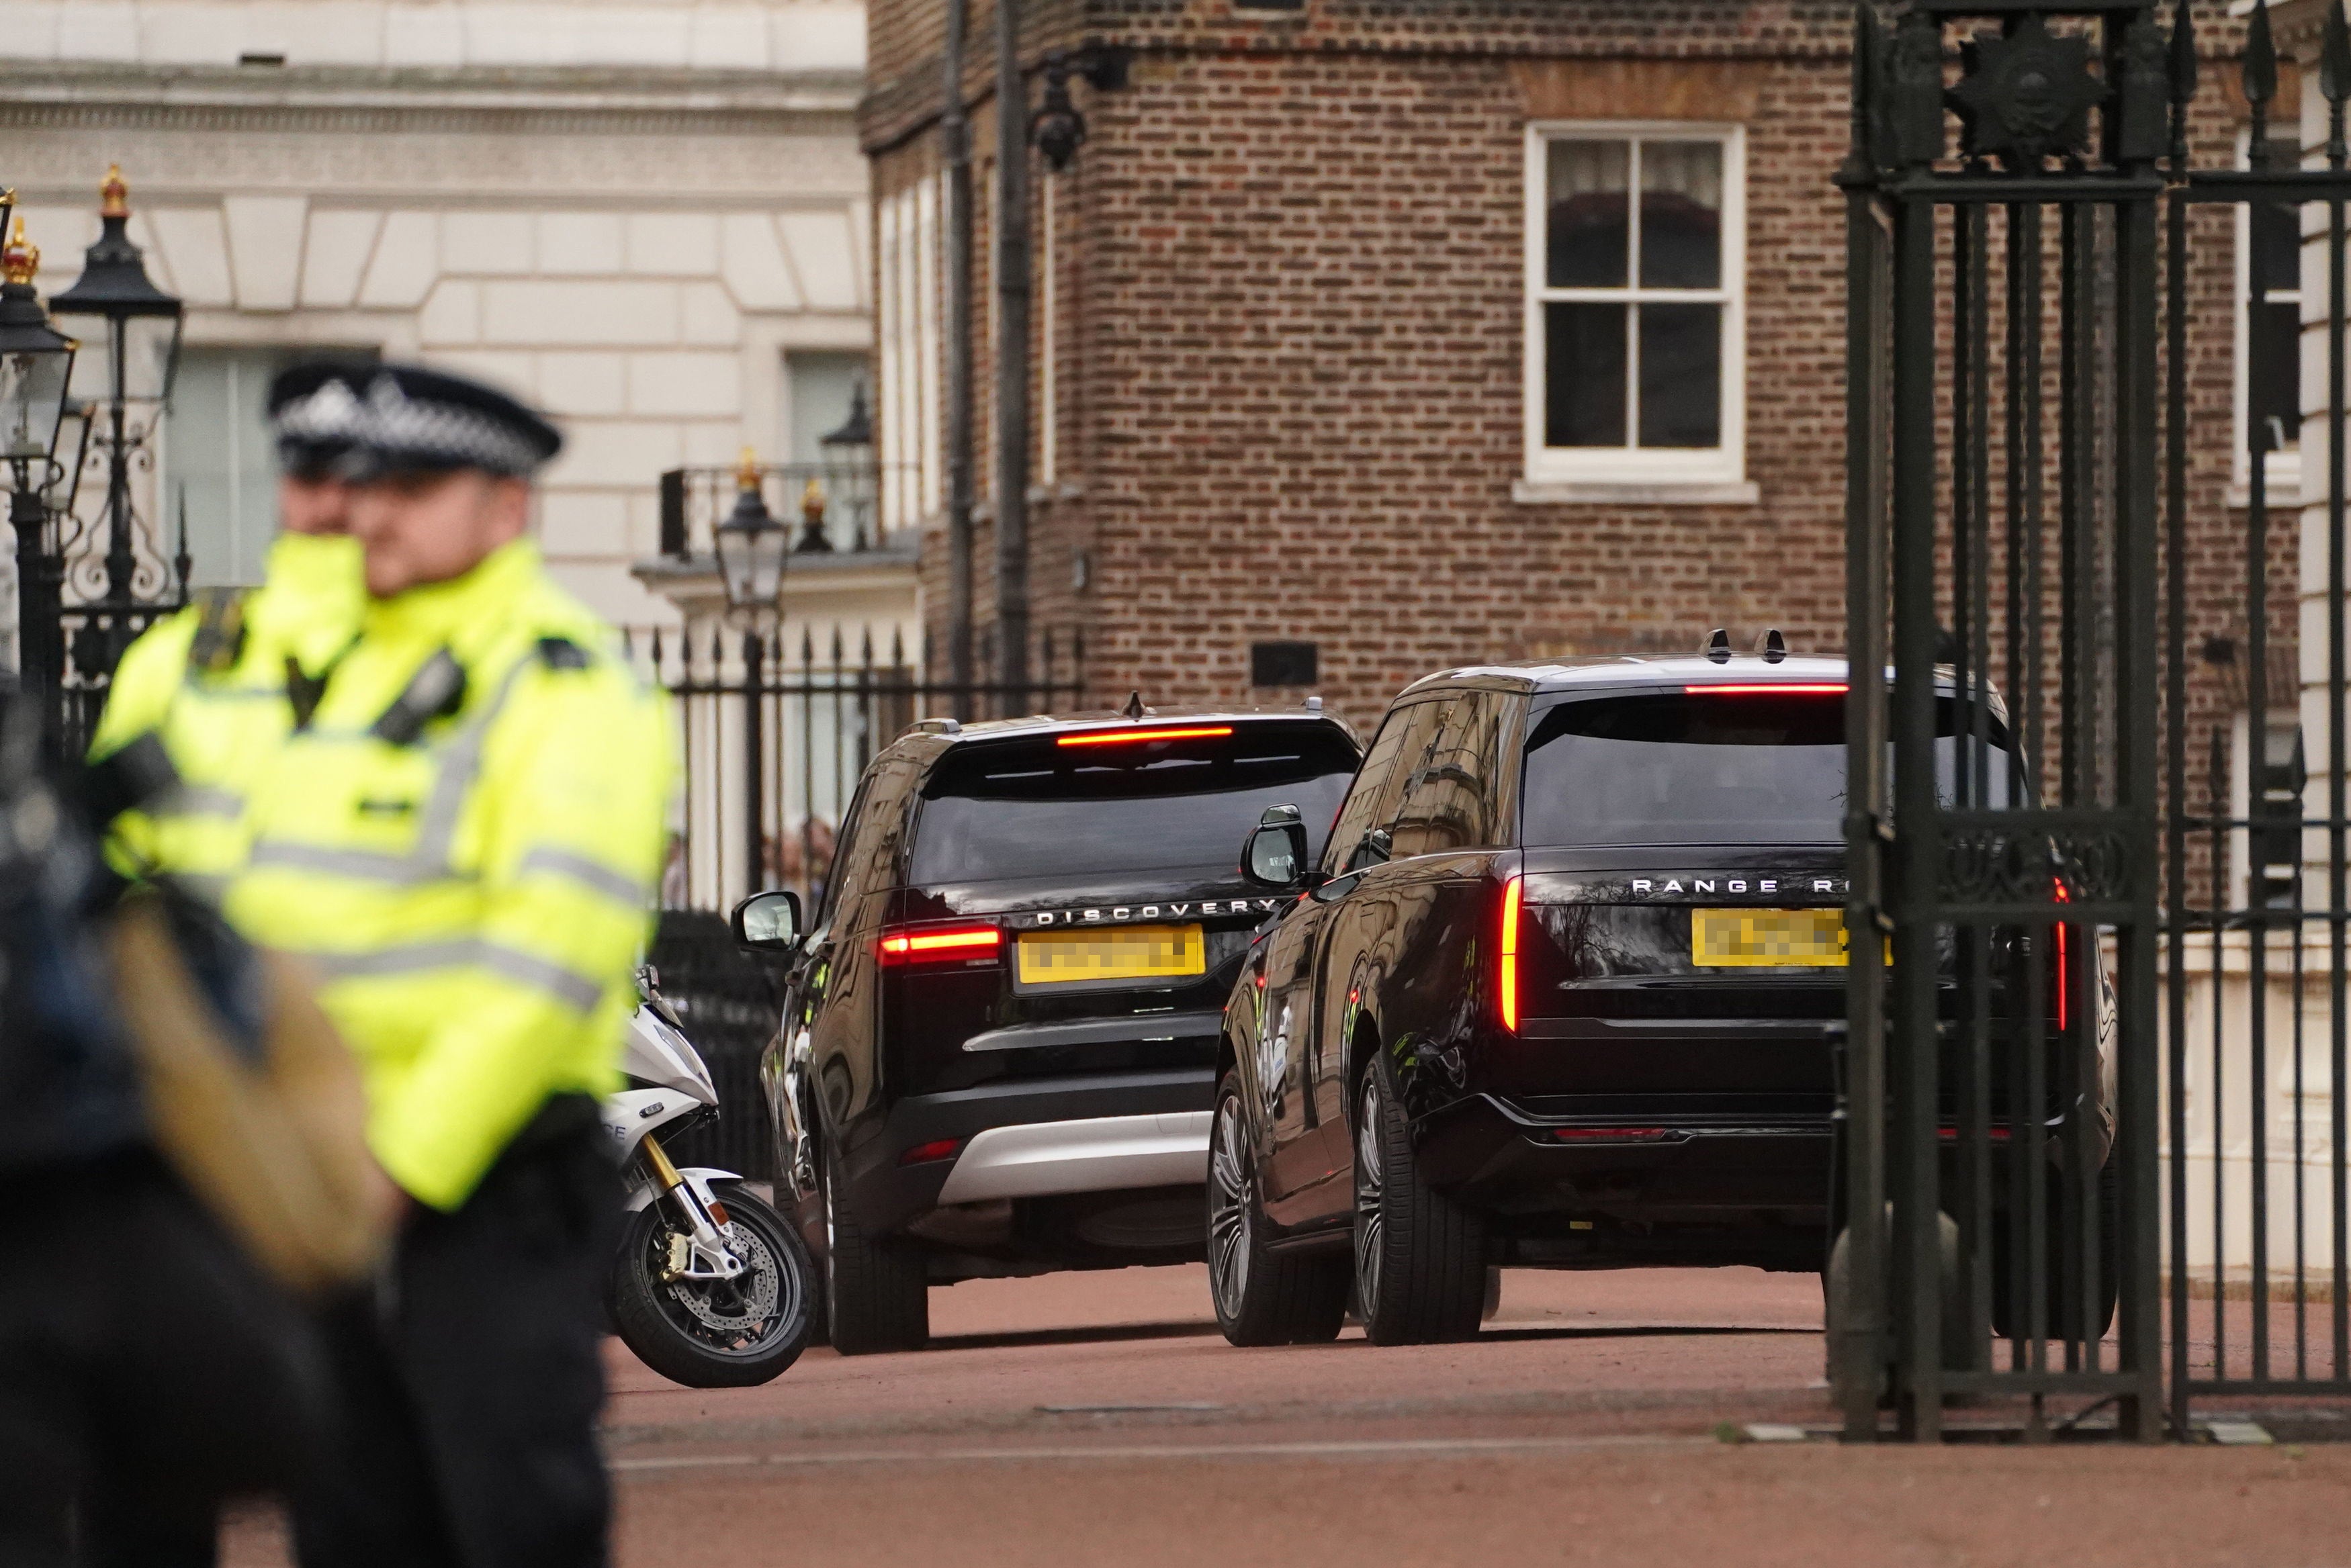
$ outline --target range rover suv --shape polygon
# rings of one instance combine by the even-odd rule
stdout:
[[[1391,706],[1317,858],[1311,803],[1278,805],[1244,843],[1244,868],[1286,900],[1253,945],[1227,1007],[1207,1207],[1210,1273],[1219,1323],[1235,1344],[1303,1342],[1336,1334],[1352,1290],[1371,1339],[1386,1344],[1474,1334],[1491,1266],[1752,1265],[1792,1272],[1824,1269],[1831,1217],[1835,1047],[1844,1027],[1844,663],[1769,654],[1734,660],[1719,643],[1711,657],[1544,663],[1458,670],[1418,680]],[[2041,1099],[2053,1146],[2085,1130],[2102,1164],[2111,1143],[2113,1003],[2104,976],[2071,972],[2095,946],[2062,923],[2036,959],[2022,931],[1997,932],[1983,961],[1996,1023],[2016,997],[2041,997],[2047,1073]],[[2025,787],[1994,699],[1962,708],[1947,683],[1941,759],[1946,796],[1970,775],[1970,803],[2000,807]],[[2005,1142],[2014,1079],[2005,1024],[1992,1046],[1991,1138]],[[2112,1311],[2112,1175],[2107,1175],[2105,1289]],[[1992,1305],[1996,1329],[2011,1317],[2003,1288]]]
[[[737,938],[785,959],[781,1029],[761,1068],[778,1137],[778,1194],[826,1269],[825,1330],[844,1355],[919,1347],[927,1336],[927,1285],[969,1278],[1199,1260],[1199,1219],[1222,1006],[1256,928],[1281,900],[1240,877],[1234,848],[1272,804],[1328,824],[1360,760],[1353,732],[1321,711],[1209,712],[1144,710],[1138,700],[1126,712],[980,722],[925,721],[875,757],[847,813],[832,874],[805,940],[791,894],[759,894],[737,910]]]

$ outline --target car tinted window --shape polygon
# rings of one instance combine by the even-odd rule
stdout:
[[[1316,838],[1338,805],[1357,762],[1353,744],[1338,727],[1326,723],[1234,725],[1229,734],[1141,742],[1061,744],[1081,732],[960,748],[939,764],[926,786],[912,857],[910,881],[924,886],[1019,877],[1118,875],[1175,868],[1221,869],[1236,866],[1243,839],[1270,805],[1295,804]]]
[[[1839,842],[1844,836],[1846,761],[1843,695],[1672,692],[1562,701],[1535,715],[1527,743],[1521,800],[1524,840],[1528,845]],[[1959,758],[1957,704],[1939,702],[1938,792],[1949,804],[1954,794]],[[2010,804],[2013,772],[2004,732],[1994,724],[1988,805],[1997,808]]]
[[[853,927],[863,921],[868,898],[888,890],[894,883],[906,815],[904,799],[918,764],[909,759],[886,755],[875,761],[862,784],[850,833],[840,844],[829,881],[827,922]]]
[[[1332,825],[1327,869],[1340,871],[1371,826],[1384,825],[1384,814],[1395,793],[1390,786],[1397,782],[1395,763],[1415,714],[1424,704],[1415,704],[1394,709],[1387,714]]]
[[[1486,846],[1493,843],[1496,797],[1495,774],[1506,700],[1495,693],[1470,691],[1437,700],[1427,722],[1407,737],[1402,764],[1406,775],[1391,829],[1394,858]]]

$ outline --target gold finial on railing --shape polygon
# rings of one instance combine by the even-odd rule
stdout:
[[[742,448],[736,473],[739,492],[749,493],[758,491],[761,483],[761,466],[754,448],[747,444]]]
[[[0,278],[10,284],[30,285],[38,272],[41,252],[27,238],[25,218],[21,214],[16,217],[13,234],[4,248],[0,248]]]
[[[812,525],[821,522],[827,507],[827,497],[820,482],[812,475],[805,485],[800,502],[800,510],[804,518]]]
[[[122,218],[131,214],[128,201],[128,186],[119,163],[111,163],[100,188],[101,202],[100,215],[104,218]]]

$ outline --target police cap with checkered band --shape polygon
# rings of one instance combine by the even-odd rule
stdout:
[[[542,415],[510,396],[479,381],[412,364],[388,363],[377,367],[360,389],[359,441],[344,465],[347,474],[360,481],[389,473],[447,472],[472,468],[504,477],[528,478],[560,450],[563,437]]]
[[[360,442],[362,413],[360,392],[377,369],[372,361],[328,357],[304,359],[277,373],[269,385],[265,404],[280,463],[287,473],[301,480],[329,477]]]

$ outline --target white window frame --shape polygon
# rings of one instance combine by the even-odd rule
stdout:
[[[2250,506],[2250,304],[2252,234],[2251,204],[2234,203],[2235,239],[2231,314],[2233,322],[2231,456],[2230,505]],[[2274,507],[2300,504],[2303,470],[2300,440],[2268,454],[2264,464],[2265,504]],[[2236,136],[2238,168],[2251,168],[2251,130],[2242,130]],[[2298,125],[2273,127],[2271,140],[2302,146]],[[2303,206],[2302,252],[2308,252],[2310,208]],[[2297,275],[2296,304],[2310,295],[2308,275]]]
[[[1520,502],[1600,501],[1703,504],[1752,504],[1759,493],[1745,473],[1746,129],[1738,123],[1688,121],[1539,120],[1527,125],[1524,156],[1523,473],[1513,493]],[[1555,448],[1545,445],[1546,349],[1543,314],[1546,304],[1583,301],[1636,304],[1647,301],[1720,304],[1723,313],[1720,446],[1712,449]],[[1723,148],[1721,286],[1714,289],[1660,289],[1639,286],[1636,256],[1628,256],[1627,285],[1613,288],[1556,288],[1546,286],[1548,147],[1555,140],[1618,140],[1632,141],[1627,171],[1635,202],[1638,202],[1638,142],[1711,142]],[[1630,331],[1627,345],[1628,400],[1638,395],[1638,334]],[[1637,409],[1628,420],[1628,436],[1637,439]]]

